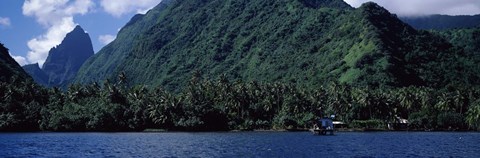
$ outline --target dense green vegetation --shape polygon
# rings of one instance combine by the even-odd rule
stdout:
[[[480,27],[473,27],[475,28],[463,29],[454,29],[439,31],[430,31],[432,32],[439,35],[444,37],[444,38],[449,40],[452,44],[461,48],[463,48],[464,52],[470,56],[472,56],[476,59],[480,59],[477,57],[480,53]]]
[[[288,129],[301,129],[310,127],[315,118],[324,115],[336,114],[338,119],[358,128],[383,128],[398,117],[407,118],[411,129],[428,130],[480,130],[480,73],[477,29],[466,29],[442,31],[418,31],[403,22],[383,8],[373,3],[367,3],[355,10],[340,0],[243,0],[194,0],[172,1],[165,0],[145,15],[137,15],[119,32],[117,39],[87,61],[81,69],[76,79],[79,84],[70,85],[66,91],[56,88],[45,89],[18,75],[9,72],[1,73],[0,88],[0,131],[37,130],[60,131],[139,131],[149,128],[196,131],[217,130]],[[8,70],[1,65],[0,71]]]
[[[42,93],[37,93],[38,90],[43,88],[37,86],[33,81],[14,59],[9,55],[8,50],[1,42],[0,44],[0,131],[11,130],[38,130],[38,126],[36,123],[37,119],[42,103],[47,103],[35,98],[41,98]]]
[[[443,87],[453,82],[461,84],[472,84],[457,69],[464,69],[463,59],[467,61],[471,58],[462,54],[445,39],[425,31],[418,31],[407,25],[383,8],[373,3],[367,3],[356,9],[351,8],[341,0],[320,1],[316,0],[246,0],[242,1],[232,0],[184,0],[182,1],[165,1],[144,15],[137,15],[120,31],[117,39],[87,61],[82,67],[76,79],[77,83],[86,84],[115,78],[116,74],[123,72],[132,77],[131,81],[132,85],[142,84],[165,87],[169,91],[179,92],[188,82],[192,71],[201,71],[202,77],[211,78],[224,74],[231,80],[292,83],[306,87],[315,87],[324,86],[330,82],[346,83],[353,86],[388,87],[421,86],[434,87]],[[480,74],[473,70],[469,74]]]
[[[45,89],[18,75],[10,76],[8,81],[0,81],[0,131],[34,131],[38,130],[61,131],[139,131],[149,128],[160,128],[170,130],[188,130],[193,131],[216,130],[288,129],[301,129],[310,127],[313,120],[321,115],[336,114],[338,119],[347,122],[353,127],[382,128],[397,117],[408,118],[412,129],[444,130],[469,129],[480,129],[480,92],[478,87],[452,85],[439,89],[423,87],[383,88],[362,87],[332,82],[326,85],[307,88],[291,83],[270,83],[250,81],[246,82],[239,80],[232,82],[223,74],[216,80],[204,80],[197,71],[186,86],[178,92],[170,92],[159,87],[133,86],[123,72],[114,80],[105,82],[101,85],[96,83],[85,85],[71,85],[66,92],[57,88]],[[5,64],[15,68],[15,63]]]
[[[48,95],[45,90],[41,87],[35,84],[32,79],[28,80],[21,80],[14,76],[9,83],[0,81],[0,131],[38,131],[39,129],[38,121],[41,119],[41,112],[43,108],[48,102]]]
[[[93,84],[85,86],[71,85],[66,93],[56,88],[47,90],[29,83],[0,84],[0,96],[2,100],[0,104],[0,131],[23,130],[76,131],[139,131],[149,128],[158,128],[170,130],[204,131],[219,130],[287,129],[303,129],[311,127],[313,120],[322,115],[336,114],[338,119],[350,123],[351,127],[376,128],[386,127],[386,123],[395,121],[396,117],[406,118],[410,120],[409,128],[423,130],[463,130],[472,129],[476,130],[480,128],[480,91],[478,87],[450,87],[441,90],[422,87],[409,87],[393,89],[376,89],[352,87],[344,84],[331,83],[326,87],[317,87],[313,90],[305,90],[292,84],[247,82],[238,81],[232,82],[223,76],[216,80],[203,80],[198,73],[194,74],[189,83],[181,93],[172,93],[160,88],[151,88],[144,86],[127,87],[129,81],[122,72],[116,82],[105,81],[103,85]]]

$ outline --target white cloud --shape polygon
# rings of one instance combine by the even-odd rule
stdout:
[[[19,56],[15,56],[11,55],[14,60],[20,65],[23,66],[29,64],[29,63],[25,57]]]
[[[108,34],[106,35],[100,35],[98,39],[102,44],[106,45],[113,41],[114,39],[115,41],[116,36],[112,35],[108,35]]]
[[[11,57],[20,65],[23,66],[29,64],[29,63],[25,57],[12,55],[11,52],[8,52]]]
[[[6,26],[10,26],[11,24],[11,22],[9,18],[7,17],[0,17],[0,25]]]
[[[26,0],[23,5],[23,14],[27,16],[31,16],[36,18],[36,21],[46,28],[47,32],[28,41],[28,46],[30,50],[27,55],[27,58],[30,63],[39,63],[40,66],[42,66],[46,59],[48,55],[48,51],[53,47],[61,43],[61,42],[67,33],[74,29],[75,25],[74,21],[73,16],[78,14],[82,15],[88,13],[95,5],[92,0]]]
[[[106,12],[116,17],[119,17],[125,14],[133,12],[144,14],[145,13],[152,8],[159,4],[162,0],[134,0],[136,1],[128,0],[101,0],[101,5]]]
[[[356,8],[360,6],[361,4],[366,2],[366,0],[344,0],[344,1],[353,7],[357,7]]]
[[[65,17],[70,17],[76,14],[81,14],[81,15],[85,14],[95,6],[94,2],[91,0],[26,0],[23,5],[23,14],[28,16],[32,16],[36,18],[37,22],[47,27],[57,24],[58,19],[61,19]]]
[[[435,14],[458,15],[471,15],[480,14],[480,0],[344,0],[348,3],[354,7],[358,7],[365,2],[372,1],[384,7],[393,13],[397,14],[401,16],[418,16]]]
[[[27,58],[31,63],[39,63],[40,67],[44,63],[48,55],[49,50],[57,45],[61,43],[61,42],[68,32],[72,31],[74,29],[75,25],[73,22],[73,17],[65,17],[57,24],[50,27],[45,34],[32,39],[27,43],[28,47],[32,50],[28,51]]]

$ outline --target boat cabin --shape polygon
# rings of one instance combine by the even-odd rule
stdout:
[[[321,128],[328,129],[333,129],[334,127],[333,128],[333,123],[332,119],[328,118],[323,118],[319,120],[319,124],[321,124]]]
[[[333,135],[334,127],[333,120],[331,118],[325,117],[316,121],[312,129],[311,130],[314,134],[323,135],[327,135],[325,134],[330,133],[330,135]]]

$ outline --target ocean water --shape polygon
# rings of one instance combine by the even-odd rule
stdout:
[[[480,133],[468,132],[359,132],[339,132],[332,136],[317,136],[307,132],[242,132],[200,133],[166,132],[164,133],[0,133],[0,157],[269,157],[383,157],[472,157],[476,158],[480,157]]]

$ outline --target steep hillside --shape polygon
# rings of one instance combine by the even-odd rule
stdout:
[[[223,74],[234,80],[294,83],[305,86],[318,86],[331,81],[363,86],[404,86],[413,85],[441,86],[452,82],[457,76],[443,76],[445,70],[434,65],[444,62],[448,57],[455,54],[451,45],[446,41],[427,32],[419,32],[407,25],[383,8],[373,3],[367,3],[355,10],[340,0],[321,1],[317,0],[280,0],[276,1],[254,0],[236,1],[232,0],[220,1],[215,0],[199,1],[193,0],[175,1],[163,2],[145,15],[135,16],[120,32],[117,39],[87,61],[79,72],[75,82],[86,83],[108,79],[115,79],[118,74],[125,72],[131,84],[161,85],[172,91],[187,84],[194,72],[199,72],[203,77],[215,78]]]
[[[34,64],[24,65],[22,68],[32,77],[35,82],[41,85],[48,85],[47,83],[48,77],[46,73],[40,68],[38,63]]]
[[[23,131],[34,131],[38,130],[40,117],[41,108],[46,105],[49,98],[46,94],[46,90],[34,83],[32,79],[13,58],[9,55],[8,50],[4,45],[0,43],[0,132]]]
[[[35,64],[24,66],[24,68],[34,79],[38,83],[44,85],[48,87],[66,87],[73,80],[77,73],[80,68],[86,60],[94,54],[91,40],[89,36],[80,26],[76,26],[74,30],[67,34],[61,44],[51,49],[47,58],[41,69],[39,68],[38,64]]]
[[[465,82],[479,85],[480,83],[479,79],[480,77],[480,61],[480,26],[475,28],[465,29],[455,29],[440,31],[434,31],[433,33],[443,37],[448,40],[455,46],[456,46],[459,52],[462,52],[462,56],[456,56],[457,60],[460,61],[459,64],[462,64],[460,71],[464,77]]]
[[[423,29],[428,30],[432,29],[437,30],[455,29],[464,28],[471,28],[475,27],[480,26],[480,15],[468,16],[467,15],[461,16],[438,15],[429,15],[431,16],[413,17],[401,17],[401,20],[417,29]]]
[[[454,29],[439,31],[432,31],[433,33],[438,34],[449,40],[452,44],[459,47],[464,48],[464,49],[466,53],[474,55],[475,54],[480,55],[480,26],[478,27],[466,29]]]
[[[13,58],[9,55],[8,50],[1,42],[0,44],[0,82],[8,82],[6,83],[12,82],[12,79],[21,80],[25,80],[32,79],[28,75]]]

